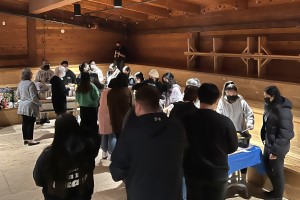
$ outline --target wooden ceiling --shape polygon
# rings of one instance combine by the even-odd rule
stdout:
[[[235,12],[238,10],[282,4],[290,4],[300,0],[123,0],[123,8],[118,9],[113,7],[113,0],[12,0],[0,0],[0,12],[27,16],[56,21],[62,21],[65,23],[69,23],[87,26],[98,26],[110,29],[116,26],[128,27],[127,24],[131,25],[148,22],[151,23],[158,23],[167,19],[181,19],[192,17],[204,17],[208,14],[213,14],[231,11],[231,12]],[[81,6],[82,17],[74,17],[73,12],[73,4],[78,2]]]

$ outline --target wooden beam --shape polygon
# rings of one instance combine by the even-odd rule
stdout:
[[[125,9],[113,9],[113,5],[111,0],[109,5],[108,2],[105,2],[92,0],[90,1],[81,3],[81,5],[84,9],[85,8],[95,11],[93,12],[103,12],[123,17],[130,18],[135,20],[139,20],[144,21],[148,20],[148,15],[143,13],[137,12],[131,10]],[[92,11],[91,13],[93,13]]]
[[[27,18],[27,37],[28,55],[28,65],[31,66],[37,66],[37,42],[36,37],[37,33],[36,26],[36,19],[31,18]]]
[[[208,14],[195,16],[189,16],[187,19],[185,16],[168,18],[169,19],[160,19],[158,23],[154,22],[140,23],[139,26],[133,26],[131,30],[132,32],[136,32],[156,30],[168,30],[170,33],[173,30],[183,29],[187,32],[192,32],[194,29],[202,31],[205,30],[209,30],[205,27],[210,26],[210,27],[215,26],[230,26],[234,25],[237,27],[242,24],[245,27],[252,23],[253,24],[263,24],[266,26],[259,28],[274,27],[287,27],[284,21],[289,21],[293,20],[299,22],[300,14],[299,10],[300,2],[294,2],[292,3],[252,8],[230,11],[225,11],[221,13]],[[271,24],[277,24],[274,26]]]
[[[29,5],[29,12],[33,14],[38,14],[46,12],[52,10],[68,5],[81,1],[79,0],[30,0]]]
[[[208,56],[215,57],[213,56],[224,57],[230,57],[235,58],[233,57],[240,58],[245,58],[262,59],[268,59],[283,60],[287,60],[300,61],[300,56],[282,55],[264,55],[245,53],[246,54],[228,53],[224,53],[206,52],[184,52],[184,55],[189,56],[195,55],[198,56]]]
[[[166,8],[171,10],[175,9],[173,10],[183,11],[187,13],[200,14],[201,12],[201,6],[189,3],[176,0],[158,0],[153,2],[147,3],[145,4],[154,5],[158,5]]]

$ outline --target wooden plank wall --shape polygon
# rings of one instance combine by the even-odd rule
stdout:
[[[27,54],[28,50],[27,43],[27,22],[26,18],[0,14],[0,67],[4,66],[8,67],[13,66],[13,67],[18,66],[27,65]],[[5,25],[2,24],[3,20],[5,23]]]
[[[112,62],[113,58],[113,51],[115,46],[115,42],[124,40],[124,37],[120,34],[106,32],[68,25],[63,25],[47,21],[31,19],[4,14],[0,14],[0,68],[34,66],[39,66],[44,58],[48,60],[54,65],[58,64],[63,60],[69,60],[70,63],[77,64],[93,59],[99,62]],[[65,29],[65,33],[61,33],[61,29]],[[5,26],[1,24],[5,20]]]
[[[267,38],[267,42],[264,46],[270,50],[272,54],[289,55],[300,55],[300,47],[299,49],[300,39],[299,30],[295,28],[280,28],[276,29],[259,29],[213,31],[200,32],[198,47],[198,51],[207,52],[213,52],[213,38],[220,38],[221,42],[219,52],[234,53],[241,53],[247,47],[247,37],[252,36],[257,41],[258,36],[264,36]],[[167,66],[173,68],[187,69],[186,58],[182,53],[187,50],[187,45],[188,33],[137,33],[129,37],[129,62],[140,64],[154,65],[159,66]],[[273,60],[266,66],[266,74],[263,78],[275,80],[300,83],[300,63],[296,61]],[[247,76],[247,71],[246,66],[240,58],[221,58],[221,69],[218,73],[241,76]],[[199,57],[200,63],[196,66],[195,70],[203,72],[213,72],[213,57]],[[253,77],[257,76],[257,70],[255,67],[248,76]],[[255,48],[257,50],[257,44]]]

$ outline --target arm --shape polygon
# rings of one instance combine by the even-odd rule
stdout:
[[[252,110],[245,100],[243,100],[243,111],[246,122],[246,128],[249,128],[251,131],[254,127],[254,115]]]
[[[230,119],[226,117],[227,123],[227,135],[226,139],[227,139],[228,152],[227,152],[228,154],[232,153],[236,151],[238,147],[238,140],[236,130],[234,126],[234,125]]]
[[[72,70],[71,76],[71,80],[74,85],[76,82],[76,76],[74,72]]]
[[[99,91],[95,85],[91,83],[92,89],[92,97],[93,101],[98,102],[99,100]]]
[[[276,129],[275,139],[274,143],[271,147],[272,153],[276,155],[281,155],[282,153],[282,148],[286,147],[290,142],[290,140],[294,137],[293,122],[293,117],[290,109],[286,108],[281,108],[279,112],[279,119],[278,126]]]
[[[126,126],[120,137],[112,154],[111,159],[111,163],[109,167],[112,177],[114,181],[118,181],[126,179],[129,172],[131,162],[130,161],[130,146],[131,146],[129,142],[130,140],[128,139],[130,132],[130,130],[126,129]]]
[[[216,111],[218,113],[222,115],[224,115],[223,109],[223,105],[222,98],[223,98],[222,96],[219,100],[218,105]]]
[[[41,104],[38,98],[38,94],[37,89],[34,83],[32,81],[32,83],[29,87],[29,92],[32,102],[38,106],[41,107]]]

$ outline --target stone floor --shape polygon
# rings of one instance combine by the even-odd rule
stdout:
[[[0,128],[0,200],[38,200],[43,199],[41,188],[35,186],[32,176],[33,167],[37,158],[40,154],[42,150],[52,142],[54,134],[54,123],[52,119],[51,124],[40,125],[36,125],[34,135],[35,139],[41,142],[41,145],[31,146],[27,146],[23,145],[21,129],[21,125],[17,125],[3,128]],[[125,200],[126,198],[124,186],[121,182],[114,182],[111,177],[108,169],[109,161],[105,160],[100,160],[99,155],[96,160],[97,165],[94,172],[95,184],[93,199],[110,200]],[[246,199],[244,191],[239,191],[238,188],[233,188],[228,191],[228,199]],[[262,190],[251,185],[248,185],[250,195],[250,199],[262,199]]]

